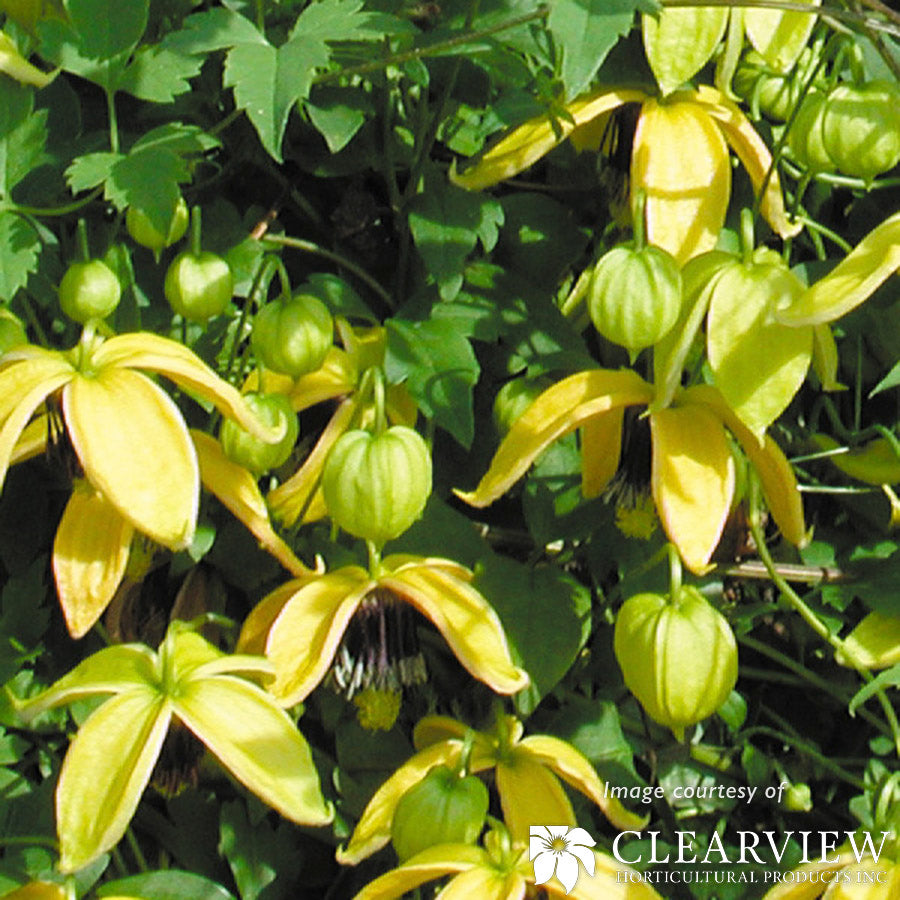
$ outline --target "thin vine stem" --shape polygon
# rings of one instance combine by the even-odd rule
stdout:
[[[385,304],[389,310],[393,310],[394,302],[391,296],[371,275],[358,265],[337,252],[329,250],[311,241],[290,236],[268,234],[262,239],[263,243],[273,243],[280,246],[290,247],[323,257],[347,269],[367,285]]]
[[[66,216],[78,211],[101,195],[104,187],[98,186],[92,190],[84,197],[69,204],[57,207],[37,207],[17,204],[10,201],[4,201],[1,208],[23,215],[48,218]]]
[[[752,726],[741,734],[745,739],[756,735],[768,737],[789,745],[799,752],[813,759],[823,768],[831,772],[841,780],[860,790],[864,790],[865,785],[863,781],[818,751],[814,746],[803,740],[767,726]]]
[[[314,85],[338,79],[382,70],[390,66],[394,66],[435,55],[440,55],[449,50],[475,42],[481,39],[546,17],[549,13],[549,7],[543,6],[537,10],[492,26],[472,32],[460,34],[452,38],[429,45],[398,53],[376,60],[322,74],[313,80]]]

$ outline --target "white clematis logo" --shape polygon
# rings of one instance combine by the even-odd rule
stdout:
[[[579,827],[571,828],[565,825],[551,825],[547,826],[530,826],[529,860],[533,861],[534,871],[534,883],[538,885],[546,883],[555,874],[568,894],[575,885],[579,874],[579,860],[591,877],[595,872],[595,858],[591,848],[597,843],[585,830]]]

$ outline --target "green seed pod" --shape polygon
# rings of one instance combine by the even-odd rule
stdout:
[[[296,378],[320,368],[333,342],[333,320],[326,306],[315,296],[304,294],[285,300],[278,300],[264,306],[255,317],[251,339],[252,348],[258,360],[268,369]]]
[[[267,443],[252,435],[232,419],[224,418],[220,430],[220,438],[225,454],[233,461],[243,466],[255,475],[259,476],[281,465],[288,459],[299,435],[298,419],[288,398],[281,394],[261,394],[249,393],[244,396],[244,400],[260,421],[269,426],[276,427],[284,425],[285,431],[282,440],[272,443]]]
[[[673,598],[653,593],[634,595],[624,603],[617,617],[614,634],[614,650],[627,686],[653,720],[671,729],[682,740],[685,727],[699,722],[716,711],[728,697],[736,682],[738,661],[737,647],[733,632],[726,619],[693,586],[682,586]]]
[[[179,197],[173,215],[166,233],[159,231],[144,211],[134,206],[129,207],[126,214],[126,228],[130,236],[136,243],[149,249],[158,257],[161,251],[165,248],[173,245],[183,237],[187,230],[189,222],[189,213],[184,197]]]
[[[102,260],[93,259],[86,262],[78,262],[71,264],[64,274],[59,287],[60,304],[65,315],[77,322],[84,324],[91,319],[102,319],[111,314],[117,307],[121,298],[121,285],[114,272]]]
[[[600,259],[594,269],[589,288],[587,302],[590,315],[596,329],[609,340],[626,348],[633,359],[641,349],[653,345],[667,334],[678,320],[682,299],[682,284],[680,271],[676,262],[670,254],[658,247],[648,245],[639,250],[623,246],[613,248]]]
[[[835,168],[835,163],[824,146],[823,123],[827,99],[820,91],[810,91],[804,99],[788,135],[787,146],[796,161],[811,172],[832,172]]]
[[[839,171],[843,174],[868,180],[894,168],[900,160],[900,87],[888,81],[873,81],[858,88],[847,85],[838,86],[829,94],[822,121],[822,136],[824,148]]]
[[[732,83],[733,88],[736,93],[751,103],[751,109],[758,110],[775,121],[786,121],[793,107],[799,98],[801,86],[794,77],[773,72],[760,54],[755,51],[749,51],[739,65],[735,73]]]
[[[380,546],[401,534],[420,517],[432,489],[432,463],[428,447],[416,431],[405,426],[394,426],[378,435],[359,429],[347,432],[336,441],[325,463],[322,480],[323,494],[330,516],[339,527],[351,534]]]
[[[404,793],[396,806],[391,826],[391,839],[401,863],[431,846],[447,843],[475,843],[483,827],[489,804],[489,796],[486,786],[478,777],[471,775],[461,777],[445,765],[433,767],[422,780]]]
[[[196,254],[186,251],[177,255],[168,268],[164,282],[164,293],[173,311],[190,321],[203,322],[223,313],[231,300],[233,292],[233,277],[226,259],[207,251]]]

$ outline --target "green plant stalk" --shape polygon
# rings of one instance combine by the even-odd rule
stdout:
[[[831,633],[827,627],[814,612],[778,572],[767,546],[761,522],[760,497],[759,483],[751,476],[749,493],[750,501],[749,526],[760,557],[769,572],[773,582],[779,590],[782,596],[816,634],[832,647],[836,654],[840,653],[847,659],[862,678],[868,683],[874,680],[870,671],[859,662],[852,650],[846,649],[844,641]],[[883,688],[875,692],[885,715],[898,756],[900,756],[900,721]]]
[[[36,207],[18,204],[8,199],[4,199],[0,204],[0,208],[26,216],[43,217],[47,218],[67,216],[79,210],[90,203],[102,194],[103,186],[97,186],[81,199],[68,204],[57,207]]]
[[[307,240],[283,235],[267,235],[262,239],[262,243],[272,243],[276,245],[289,247],[320,256],[346,268],[367,285],[384,303],[389,310],[393,311],[394,305],[393,298],[379,283],[360,266],[338,253],[327,249]]]
[[[849,698],[826,679],[819,676],[789,656],[763,642],[748,636],[739,636],[737,639],[739,643],[767,657],[795,674],[801,681],[809,684],[843,704],[849,704]],[[890,728],[881,720],[867,709],[861,708],[857,714],[871,725],[886,735],[891,736]],[[767,676],[775,674],[765,670]],[[754,671],[748,667],[747,671]]]
[[[798,737],[794,737],[776,729],[765,726],[754,726],[741,733],[745,739],[758,735],[769,737],[790,745],[796,750],[812,759],[823,768],[829,771],[841,780],[860,790],[864,790],[864,782],[860,779],[818,751],[815,747]]]
[[[323,74],[313,79],[313,85],[342,78],[381,70],[390,66],[442,54],[449,50],[465,45],[524,24],[544,18],[549,15],[550,10],[548,6],[542,6],[537,10],[484,29],[459,35],[441,42],[399,53],[374,61]]]
[[[794,218],[804,224],[806,227],[815,231],[826,237],[842,250],[846,253],[850,253],[853,249],[852,245],[835,232],[818,222],[808,216],[801,213],[796,213]]]

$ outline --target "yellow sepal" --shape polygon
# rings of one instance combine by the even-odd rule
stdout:
[[[794,304],[778,312],[776,318],[788,326],[816,325],[835,320],[865,301],[890,275],[900,269],[900,213],[895,213],[867,234],[856,246],[830,273],[807,289]]]
[[[105,368],[92,377],[76,374],[63,390],[63,410],[72,444],[88,478],[132,526],[170,549],[184,549],[193,539],[198,509],[200,480],[195,450],[180,412],[169,396],[143,374],[122,368]]]
[[[734,150],[751,178],[755,190],[758,194],[772,162],[771,153],[763,140],[739,107],[714,88],[700,85],[696,92],[695,102],[701,105],[718,123],[725,135],[726,140]],[[778,172],[773,170],[760,204],[760,210],[775,232],[785,239],[797,235],[802,229],[802,223],[788,221]]]
[[[388,589],[412,605],[433,622],[464,667],[476,678],[487,684],[498,694],[513,694],[529,685],[530,679],[527,673],[513,663],[502,626],[496,613],[483,596],[467,582],[471,579],[459,577],[459,572],[449,571],[427,560],[405,564],[393,569],[389,558],[383,562],[389,573],[379,578],[379,586]]]
[[[661,410],[650,415],[653,447],[651,485],[654,499],[663,527],[689,569],[697,575],[705,572],[712,554],[719,541],[730,509],[735,483],[734,463],[721,420],[711,411],[700,406],[691,405]]]
[[[620,462],[624,408],[616,408],[605,414],[593,417],[583,424],[580,431],[582,482],[582,493],[585,498],[597,497],[609,483],[616,473]]]
[[[472,190],[479,190],[511,177],[530,166],[567,137],[576,128],[626,103],[643,101],[647,95],[642,91],[623,88],[595,92],[572,102],[566,108],[570,118],[561,118],[554,122],[547,115],[534,118],[515,129],[492,148],[474,165],[461,174],[451,171],[451,180],[461,187]]]
[[[268,509],[255,479],[250,472],[227,458],[219,442],[205,433],[192,429],[190,433],[196,449],[202,483],[212,493],[246,526],[257,539],[262,547],[279,561],[288,571],[297,576],[310,574],[311,570],[299,560],[290,548],[275,532],[269,519]]]
[[[544,391],[516,421],[500,445],[486,473],[474,492],[456,492],[462,499],[476,507],[487,506],[506,491],[522,476],[541,453],[554,442],[577,428],[592,417],[626,406],[649,403],[653,396],[653,388],[630,369],[616,371],[600,369],[582,372],[568,377]]]
[[[645,216],[647,241],[669,252],[681,266],[691,258],[714,248],[724,221],[731,190],[731,171],[728,151],[721,131],[707,113],[693,99],[693,92],[680,92],[664,103],[651,99],[644,102],[635,135],[631,164],[632,191],[642,188],[646,196]],[[674,148],[689,148],[684,153]]]
[[[75,638],[80,638],[93,626],[112,599],[125,573],[134,529],[105,498],[83,480],[75,484],[55,535],[52,563],[57,591],[69,632]]]
[[[275,706],[267,693],[248,681],[228,675],[212,677],[195,677],[184,682],[174,702],[174,710],[179,719],[204,743],[226,769],[262,800],[290,820],[304,825],[326,825],[333,819],[333,809],[322,797],[309,746],[287,713]]]
[[[150,778],[168,728],[171,716],[171,704],[161,693],[146,687],[133,689],[110,699],[92,713],[82,725],[71,743],[63,763],[56,792],[56,813],[60,847],[59,869],[65,873],[77,872],[113,846],[122,838]]]

